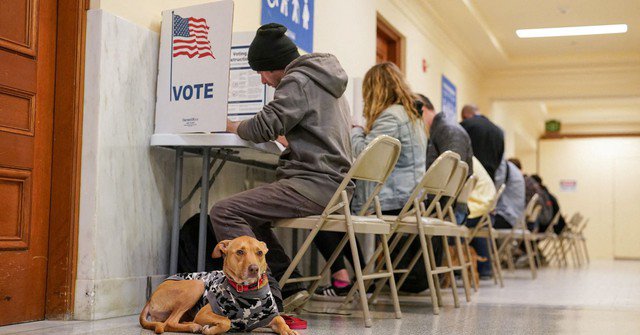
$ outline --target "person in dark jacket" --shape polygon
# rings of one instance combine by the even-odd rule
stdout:
[[[432,103],[427,97],[421,94],[417,94],[418,99],[422,104],[422,117],[428,134],[427,155],[426,165],[427,169],[443,153],[449,150],[454,152],[460,155],[462,161],[465,161],[469,167],[468,176],[473,175],[472,161],[473,153],[471,140],[465,129],[456,122],[453,117],[449,116],[442,112],[437,114]]]
[[[537,181],[540,186],[547,195],[551,203],[552,207],[552,219],[560,211],[559,204],[557,199],[554,195],[550,193],[547,187],[543,184],[540,175],[535,174],[530,177]],[[557,223],[553,229],[556,234],[560,234],[563,230],[566,225],[566,222],[561,214]],[[542,225],[541,224],[540,231],[545,231],[547,227]]]
[[[460,124],[466,131],[470,137],[473,150],[473,154],[481,163],[492,179],[495,179],[495,173],[499,166],[503,158],[504,150],[504,135],[501,129],[484,116],[479,114],[478,109],[475,105],[465,105],[462,110],[462,116],[463,120]]]

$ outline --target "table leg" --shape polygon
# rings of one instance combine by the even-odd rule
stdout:
[[[208,218],[207,220],[208,210],[209,178],[210,148],[203,148],[202,176],[201,183],[201,196],[200,209],[199,232],[198,254],[197,271],[200,272],[205,271],[205,258],[207,230]]]
[[[173,198],[173,212],[170,259],[170,269],[169,273],[173,274],[177,273],[179,236],[180,224],[180,219],[181,205],[180,207],[181,199],[182,180],[183,158],[183,149],[177,147],[175,157],[174,193]]]

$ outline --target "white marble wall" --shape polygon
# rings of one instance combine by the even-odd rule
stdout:
[[[169,251],[172,189],[173,185],[173,152],[166,149],[150,148],[149,141],[153,131],[159,37],[157,33],[101,10],[89,10],[87,22],[87,44],[85,68],[85,88],[78,262],[74,318],[81,320],[98,319],[138,313],[145,302],[148,276],[156,284],[167,276]],[[213,201],[243,190],[245,186],[246,167],[236,166],[225,168],[216,183],[210,197]],[[183,190],[188,191],[197,180],[202,162],[197,158],[188,158],[185,162],[185,174]],[[183,220],[198,211],[197,198],[183,211]]]

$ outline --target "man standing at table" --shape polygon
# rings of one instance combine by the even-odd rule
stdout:
[[[286,285],[281,292],[275,279],[280,279],[291,262],[271,229],[271,222],[279,219],[301,217],[321,214],[350,168],[352,159],[349,133],[350,127],[350,113],[346,99],[342,96],[347,86],[347,75],[334,55],[311,53],[300,57],[296,46],[285,34],[286,28],[280,24],[270,23],[259,28],[249,49],[248,58],[251,68],[261,75],[262,83],[276,88],[273,100],[252,118],[241,122],[228,121],[226,130],[237,134],[243,139],[258,143],[275,140],[280,136],[286,136],[287,148],[281,155],[276,173],[277,181],[273,183],[245,191],[218,202],[213,207],[210,214],[214,230],[219,241],[243,235],[255,236],[266,243],[269,249],[267,261],[273,276],[269,281],[278,305],[284,300],[284,310],[293,310],[309,297],[300,283]],[[296,270],[291,277],[301,276]]]

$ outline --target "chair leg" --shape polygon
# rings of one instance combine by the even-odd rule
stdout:
[[[539,249],[538,248],[538,244],[536,240],[532,240],[532,246],[534,253],[535,259],[537,263],[537,264],[541,269],[542,265]]]
[[[468,262],[465,262],[465,267],[468,267],[469,271],[471,275],[471,281],[475,292],[479,291],[478,290],[478,284],[477,284],[475,279],[477,276],[475,269],[475,267],[473,264],[473,260],[470,251],[469,239],[467,237],[465,240],[464,246],[467,256]]]
[[[447,264],[449,271],[448,275],[450,276],[451,284],[451,288],[453,296],[455,309],[460,307],[458,294],[457,289],[457,283],[456,283],[451,254],[449,249],[448,236],[442,236],[443,245],[443,249],[445,253]]]
[[[386,269],[390,276],[389,279],[392,300],[393,302],[395,313],[397,319],[400,319],[402,316],[399,303],[398,292],[395,281],[393,267],[388,246],[387,241],[387,236],[382,234],[382,245],[384,253],[384,257],[386,262]],[[365,298],[366,296],[366,290],[365,292]]]
[[[578,243],[577,238],[574,238],[572,242],[574,252],[578,265],[578,267],[581,267],[582,265],[581,255],[578,250],[578,246],[577,248]]]
[[[588,264],[590,263],[590,259],[587,247],[586,240],[582,239],[581,241],[587,263]]]
[[[495,237],[489,231],[489,237],[488,242],[490,245],[490,250],[493,250],[493,255],[490,255],[492,261],[489,263],[492,264],[494,269],[493,276],[497,279],[499,283],[501,288],[504,287],[503,275],[500,263],[499,254]]]
[[[381,245],[378,245],[375,250],[369,261],[365,267],[362,271],[363,274],[369,274],[374,272],[375,266],[377,266],[376,261],[381,254],[382,253],[382,249]],[[341,304],[340,309],[346,308],[353,298],[357,289],[358,289],[357,285],[352,285],[351,289],[346,296],[344,302]],[[370,285],[372,281],[370,280],[366,282]],[[367,285],[365,285],[365,289],[369,289]]]
[[[413,241],[417,235],[409,236],[407,240],[396,256],[396,258],[392,264],[394,271],[395,272],[399,263],[406,253],[408,249]],[[375,303],[377,298],[385,284],[386,284],[387,278],[381,278],[376,284],[376,288],[370,299],[369,298],[370,303]],[[376,268],[376,273],[380,272],[384,263],[384,259],[380,262],[379,262]],[[401,237],[397,239],[400,240],[403,234],[396,234],[396,235]],[[391,246],[388,247],[390,252],[394,250]],[[395,247],[400,243],[394,243],[393,246]],[[399,289],[401,285],[396,283]],[[370,285],[366,285],[368,290]]]
[[[536,268],[533,254],[531,248],[531,240],[526,237],[525,236],[524,241],[525,247],[529,263],[530,269],[532,274],[532,278],[536,280]]]
[[[365,327],[370,328],[372,325],[372,321],[370,313],[366,294],[366,290],[364,284],[363,275],[357,251],[357,245],[353,228],[349,222],[347,227],[349,240],[353,258],[354,264],[354,269],[356,276],[356,284],[358,288],[360,299],[361,306],[363,313],[365,321]]]
[[[309,295],[312,295],[318,287],[323,278],[329,275],[331,267],[337,258],[342,255],[342,251],[346,245],[349,240],[348,236],[345,235],[333,253],[330,257],[326,262],[323,268],[320,273],[320,279],[313,281],[308,290]]]
[[[400,289],[408,277],[410,273],[410,272],[415,266],[422,256],[422,250],[420,249],[412,259],[409,264],[407,268],[407,272],[403,273],[403,274],[396,283],[398,288]]]
[[[435,254],[433,249],[432,238],[431,236],[425,235],[426,242],[427,246],[428,257],[431,265],[431,269],[437,269],[437,263],[435,259]],[[438,274],[433,275],[435,291],[437,298],[437,302],[440,307],[443,306],[443,302],[442,298],[439,278]]]
[[[427,279],[428,284],[430,289],[430,293],[433,307],[433,313],[438,316],[439,313],[439,301],[436,295],[435,285],[432,272],[431,263],[429,256],[427,243],[427,239],[423,232],[424,232],[423,228],[419,225],[418,225],[420,233],[419,238],[421,246],[423,260],[425,264],[425,268]]]
[[[466,301],[469,302],[471,301],[471,298],[469,278],[467,267],[464,260],[464,256],[461,244],[461,240],[460,236],[456,236],[455,241],[458,258],[461,266],[461,273],[463,280],[463,284],[465,292]]]
[[[568,267],[568,262],[566,250],[565,245],[565,240],[566,240],[563,236],[560,240],[560,250],[562,255],[563,263],[565,267]]]
[[[507,264],[508,268],[511,273],[515,272],[515,265],[513,259],[512,247],[510,246],[508,246],[505,250],[507,258]],[[510,240],[509,243],[511,242]]]

